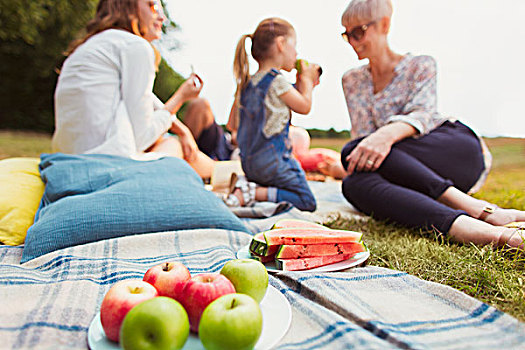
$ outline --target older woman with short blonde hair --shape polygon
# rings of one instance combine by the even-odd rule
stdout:
[[[525,212],[512,209],[503,209],[468,195],[478,189],[485,179],[490,167],[490,154],[479,137],[468,127],[459,121],[444,117],[436,111],[436,63],[432,57],[396,53],[390,47],[387,40],[393,11],[391,0],[353,0],[342,15],[343,37],[353,48],[359,60],[368,59],[368,64],[347,71],[342,78],[343,89],[352,125],[351,134],[353,139],[342,150],[342,163],[348,174],[343,183],[343,193],[346,199],[358,209],[379,219],[393,221],[414,228],[432,229],[448,234],[458,241],[502,246],[523,247],[523,231],[502,227],[512,222],[525,220]]]

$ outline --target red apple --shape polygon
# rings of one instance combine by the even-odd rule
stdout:
[[[232,283],[224,276],[218,273],[204,273],[195,276],[187,282],[182,292],[180,303],[181,302],[188,314],[191,331],[198,332],[198,329],[201,316],[205,308],[214,300],[226,294],[235,293],[235,289]]]
[[[186,266],[179,262],[168,262],[149,268],[142,279],[154,286],[157,290],[160,296],[166,296],[179,301],[182,290],[187,281],[191,279],[191,275]]]
[[[122,323],[127,313],[136,305],[144,301],[158,296],[157,290],[149,283],[139,280],[123,280],[114,284],[106,294],[102,302],[100,311],[101,323],[107,338],[118,343],[120,328]]]

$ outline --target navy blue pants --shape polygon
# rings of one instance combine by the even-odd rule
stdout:
[[[214,121],[212,125],[202,131],[199,137],[196,141],[197,145],[200,150],[211,158],[215,160],[230,160],[231,154],[234,148],[230,141],[227,138],[222,128]]]
[[[468,215],[465,211],[453,209],[435,200],[451,185],[466,193],[476,182],[485,168],[481,146],[478,138],[468,127],[459,122],[452,123],[448,121],[430,133],[419,138],[407,138],[395,144],[381,166],[375,172],[355,172],[344,179],[342,188],[345,198],[357,209],[380,220],[390,220],[409,227],[428,229],[434,228],[443,233],[447,233],[455,219],[460,215]],[[362,139],[361,137],[346,144],[342,151],[342,163],[346,170],[348,164],[346,158]]]

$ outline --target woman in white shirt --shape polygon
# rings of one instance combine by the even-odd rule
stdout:
[[[199,151],[190,130],[174,115],[185,101],[198,97],[202,87],[202,79],[193,73],[180,87],[164,105],[152,92],[156,68],[160,60],[158,52],[150,43],[161,37],[162,24],[166,19],[159,0],[99,0],[95,17],[87,24],[85,37],[72,43],[69,55],[62,68],[55,92],[55,131],[52,142],[55,152],[91,154],[111,154],[141,160],[148,160],[166,156],[184,158],[203,179],[212,175],[214,161]],[[168,136],[168,130],[179,137]]]

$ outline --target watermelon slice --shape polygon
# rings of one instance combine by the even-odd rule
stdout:
[[[250,254],[257,256],[262,257],[274,256],[278,250],[279,246],[275,245],[271,246],[267,245],[264,236],[264,232],[262,232],[257,234],[253,237],[249,247]]]
[[[282,229],[275,229],[263,232],[264,238],[267,246],[283,245],[314,244],[343,243],[354,242],[359,242],[362,237],[362,233],[353,231],[310,228],[286,228]]]
[[[303,220],[295,219],[283,219],[279,220],[273,225],[271,229],[290,228],[312,228],[325,229],[329,229],[328,227],[315,223]]]
[[[285,271],[291,271],[306,270],[331,264],[349,259],[353,254],[338,254],[336,255],[325,256],[319,257],[314,257],[295,259],[276,259],[275,262],[277,269]]]
[[[360,252],[364,252],[365,248],[362,243],[353,242],[349,243],[318,244],[304,245],[281,245],[276,255],[276,258],[285,259],[296,259],[310,257],[316,257],[340,254],[349,254],[352,256]]]

